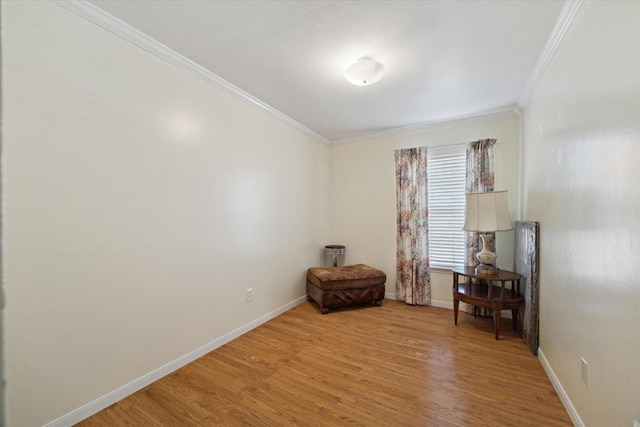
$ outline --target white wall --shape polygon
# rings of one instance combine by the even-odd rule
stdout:
[[[329,148],[51,2],[2,2],[3,76],[3,264],[7,295],[8,426],[43,425],[304,295],[305,268],[322,262],[321,248],[327,242],[328,152]],[[253,287],[254,302],[245,303],[245,288]]]
[[[509,208],[512,221],[517,220],[517,211],[519,184],[519,117],[468,121],[439,126],[415,134],[398,136],[358,143],[330,147],[331,213],[331,242],[346,245],[347,263],[363,263],[382,269],[387,275],[386,292],[395,294],[396,274],[396,200],[394,150],[420,146],[438,146],[463,143],[485,138],[496,138],[494,158],[496,179],[495,190],[509,190]],[[451,283],[451,272],[432,271],[432,305],[452,306]],[[513,231],[497,233],[498,267],[511,270],[513,266]]]
[[[640,216],[640,68],[640,1],[586,1],[582,5],[524,112],[523,128],[524,174],[523,195],[526,219],[540,221],[541,268],[540,289],[540,347],[561,386],[586,426],[631,426],[633,419],[640,419]],[[580,356],[588,362],[588,386],[580,380]]]

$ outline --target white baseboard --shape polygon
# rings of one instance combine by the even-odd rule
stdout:
[[[429,305],[435,307],[453,310],[453,301],[448,301],[434,300],[432,299]],[[389,299],[396,300],[396,295],[392,293],[386,293],[385,298]],[[511,311],[502,314],[502,318],[512,319]]]
[[[396,296],[395,293],[386,292],[385,295],[385,299],[387,299],[396,300]]]
[[[431,300],[430,306],[438,307],[440,308],[453,309],[453,302],[451,301],[447,301]],[[397,294],[388,292],[386,293],[385,294],[385,298],[388,299],[393,300],[397,300],[396,295]]]
[[[568,396],[564,390],[559,380],[553,371],[541,348],[538,348],[538,357],[555,390],[559,396],[575,427],[585,427],[585,426],[576,410]]]
[[[453,310],[453,301],[446,301],[434,300],[432,299],[430,305],[436,307],[448,309]]]
[[[432,299],[429,305],[435,307],[448,309],[453,310],[453,302],[451,301],[444,301],[436,300]],[[396,295],[393,293],[386,293],[384,298],[395,300],[397,300]]]
[[[68,427],[72,426],[149,385],[221,346],[306,301],[305,295],[232,331],[217,339],[154,370],[135,380],[53,421],[48,423],[43,427]],[[575,409],[562,389],[543,355],[539,349],[539,357],[546,371],[575,425],[579,427],[585,427],[575,411]],[[431,306],[449,309],[453,309],[453,302],[447,301],[431,300]],[[397,300],[395,293],[385,293],[385,299]]]
[[[61,417],[45,425],[45,427],[70,427],[156,381],[221,346],[302,303],[307,299],[305,295],[232,331],[217,339],[153,371]]]

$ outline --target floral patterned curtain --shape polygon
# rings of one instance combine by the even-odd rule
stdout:
[[[427,196],[427,147],[422,147],[409,149],[395,150],[397,209],[397,269],[396,298],[409,304],[418,305],[430,305],[431,296],[428,251],[428,219]]]
[[[494,191],[494,173],[493,160],[494,158],[493,149],[496,139],[485,139],[467,143],[466,152],[466,193]],[[479,250],[482,243],[479,237],[480,233],[472,232],[467,232],[465,238],[465,265],[476,266],[479,264],[476,255]],[[491,250],[495,252],[495,233],[489,233],[493,235],[489,243]],[[491,311],[481,310],[481,315],[487,315]],[[471,306],[466,306],[466,311],[472,313]]]

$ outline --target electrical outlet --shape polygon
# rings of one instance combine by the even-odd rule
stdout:
[[[588,364],[586,360],[582,357],[580,358],[581,364],[581,378],[585,385],[588,385]]]
[[[253,290],[252,288],[248,288],[247,290],[246,288],[246,302],[249,302],[253,300]]]

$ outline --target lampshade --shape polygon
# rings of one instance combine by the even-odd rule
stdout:
[[[358,86],[363,86],[372,84],[380,80],[386,71],[384,65],[368,57],[362,57],[355,63],[348,67],[344,74],[346,79],[351,83]]]
[[[495,191],[493,192],[466,193],[466,208],[465,221],[463,229],[467,231],[478,232],[484,232],[507,231],[513,229],[509,217],[507,202],[507,191]]]

